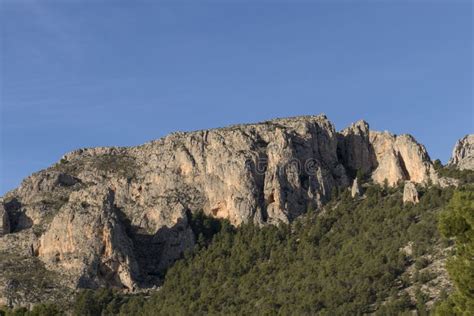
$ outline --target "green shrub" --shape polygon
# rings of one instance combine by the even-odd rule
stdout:
[[[430,264],[430,260],[424,257],[419,257],[415,262],[415,268],[418,270],[420,270],[426,267]]]
[[[460,170],[454,167],[447,167],[439,168],[438,166],[438,174],[444,177],[454,178],[459,180],[461,184],[466,184],[473,183],[474,181],[474,170]]]
[[[35,305],[31,311],[26,315],[30,316],[51,316],[64,315],[64,314],[59,308],[57,305],[49,303],[44,303],[46,304],[41,304]]]
[[[450,297],[441,304],[435,312],[439,315],[474,315],[474,262],[472,258],[474,258],[474,186],[468,186],[456,192],[445,211],[440,214],[439,228],[442,234],[446,237],[455,239],[455,255],[447,262],[447,267],[450,277],[454,283],[456,290]]]
[[[381,306],[375,315],[386,316],[397,316],[406,314],[410,316],[413,306],[409,296],[406,292],[402,292],[402,294],[398,297],[389,301],[389,302]]]
[[[425,284],[434,279],[437,276],[433,273],[428,271],[419,272],[417,271],[414,276],[415,283],[416,282],[421,284]]]

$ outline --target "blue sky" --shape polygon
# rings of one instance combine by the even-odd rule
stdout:
[[[1,150],[0,195],[17,186],[24,177],[57,161],[64,153],[79,147],[140,144],[177,130],[186,131],[288,116],[326,113],[339,130],[357,119],[366,119],[373,129],[412,134],[426,146],[432,158],[447,160],[457,139],[474,131],[473,114],[473,9],[471,1],[299,1],[56,1],[0,0],[1,54],[0,82],[1,86]]]

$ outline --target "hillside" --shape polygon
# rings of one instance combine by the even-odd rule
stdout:
[[[442,237],[438,231],[438,219],[455,192],[473,192],[472,183],[456,189],[435,187],[420,190],[420,203],[402,203],[403,186],[391,188],[372,184],[364,184],[362,197],[352,198],[347,189],[335,194],[321,212],[310,210],[293,223],[261,227],[249,224],[235,228],[227,221],[207,217],[202,213],[190,214],[189,219],[198,242],[196,246],[168,270],[163,286],[156,292],[128,295],[108,289],[82,291],[68,309],[75,315],[204,315],[238,314],[351,315],[369,314],[382,315],[398,315],[415,311],[422,316],[438,307],[454,289],[446,270],[446,260],[454,255],[453,240]],[[52,310],[60,311],[60,307],[47,306]],[[463,177],[473,175],[463,171]]]
[[[431,188],[423,192],[419,204],[402,205],[402,188],[385,188],[375,185],[366,186],[364,197],[353,199],[347,190],[334,197],[321,213],[310,211],[292,224],[259,228],[251,224],[235,229],[227,223],[206,219],[210,223],[199,227],[215,227],[217,231],[211,241],[205,242],[209,237],[199,237],[201,241],[192,254],[176,263],[168,272],[163,286],[156,294],[140,303],[140,298],[134,298],[119,309],[125,314],[146,315],[262,314],[329,315],[351,315],[373,313],[384,315],[395,315],[404,311],[416,310],[423,311],[430,309],[443,294],[452,291],[444,265],[451,245],[449,240],[442,239],[437,230],[437,217],[452,195],[453,189]]]
[[[443,265],[449,253],[450,241],[441,239],[436,227],[437,215],[445,206],[455,189],[468,191],[474,178],[467,162],[471,155],[469,139],[456,145],[456,158],[446,167],[431,160],[425,148],[411,136],[372,131],[366,122],[360,121],[338,132],[324,115],[290,118],[202,131],[179,133],[139,146],[80,149],[66,155],[57,163],[26,178],[18,188],[7,193],[0,201],[0,304],[13,308],[50,302],[68,311],[85,306],[105,305],[117,312],[143,305],[136,313],[156,309],[166,313],[244,313],[252,311],[297,311],[301,313],[370,313],[378,311],[427,309],[453,288]],[[102,289],[97,292],[82,292],[82,289]],[[95,303],[98,294],[102,303]]]

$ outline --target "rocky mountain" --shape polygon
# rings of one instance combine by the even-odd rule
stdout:
[[[456,167],[462,170],[474,170],[474,134],[470,134],[457,141],[457,142],[453,150],[452,156],[448,165]]]
[[[135,147],[108,147],[80,149],[67,154],[56,164],[25,179],[20,186],[2,197],[0,205],[0,264],[7,270],[10,260],[26,270],[45,271],[40,276],[30,277],[31,285],[25,288],[13,281],[10,273],[0,273],[0,303],[12,305],[40,302],[56,291],[67,293],[77,288],[92,288],[110,286],[128,291],[135,291],[160,284],[163,272],[188,249],[196,243],[189,221],[189,214],[202,211],[209,216],[226,219],[236,226],[248,222],[264,225],[291,222],[309,209],[320,209],[335,190],[351,187],[358,172],[375,183],[392,185],[407,181],[412,203],[418,201],[412,184],[441,183],[425,148],[409,135],[394,135],[387,132],[370,131],[368,123],[360,121],[339,132],[324,115],[279,119],[260,123],[183,133],[174,133],[161,139]],[[453,164],[465,166],[464,161],[472,158],[472,137],[457,147]],[[52,284],[49,291],[44,291],[44,283]]]

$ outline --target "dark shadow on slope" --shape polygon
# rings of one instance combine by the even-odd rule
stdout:
[[[143,288],[147,288],[160,285],[162,283],[167,270],[175,261],[183,257],[185,252],[193,248],[196,240],[192,227],[189,223],[188,218],[182,218],[178,219],[177,223],[171,227],[163,226],[154,233],[150,233],[143,228],[133,225],[124,212],[120,209],[116,207],[116,213],[124,226],[127,234],[133,244],[133,249],[135,258],[139,267],[139,275],[135,281]]]
[[[352,135],[344,136],[339,134],[338,138],[337,155],[338,160],[345,168],[347,175],[352,179],[356,178],[358,170],[360,170],[367,176],[378,167],[378,164],[374,148],[369,139],[359,135]],[[368,165],[370,169],[363,170],[362,165]],[[355,158],[359,157],[359,159]]]
[[[403,174],[403,178],[406,180],[410,180],[410,175],[406,167],[405,161],[404,160],[400,153],[397,153],[397,158],[399,162],[400,166],[401,169]]]
[[[4,208],[8,215],[10,227],[10,232],[18,232],[25,229],[32,227],[33,223],[32,219],[26,215],[21,203],[17,198],[14,198],[4,203]]]

